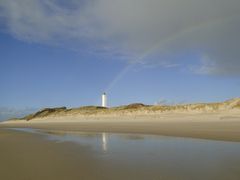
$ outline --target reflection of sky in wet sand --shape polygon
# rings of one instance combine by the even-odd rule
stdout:
[[[95,156],[99,156],[101,160],[120,165],[122,167],[129,167],[137,169],[154,173],[158,175],[160,171],[163,177],[170,177],[174,171],[174,176],[179,177],[198,177],[198,179],[236,179],[236,180],[240,179],[240,143],[236,142],[230,142],[206,140],[187,138],[167,137],[150,135],[128,134],[95,133],[72,132],[64,131],[48,131],[25,129],[20,129],[28,132],[44,134],[49,140],[59,143],[68,142],[73,142],[82,146],[86,146],[91,149]]]

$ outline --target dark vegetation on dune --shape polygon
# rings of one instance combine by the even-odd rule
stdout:
[[[30,114],[26,116],[23,118],[22,119],[30,120],[35,118],[38,117],[45,117],[53,113],[56,113],[65,111],[68,109],[65,107],[59,107],[57,108],[46,108],[39,111],[33,114]]]

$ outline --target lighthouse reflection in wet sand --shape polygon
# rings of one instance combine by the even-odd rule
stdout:
[[[102,107],[107,107],[107,97],[105,91],[102,95]]]
[[[107,134],[106,133],[102,133],[102,150],[105,152],[107,152]]]

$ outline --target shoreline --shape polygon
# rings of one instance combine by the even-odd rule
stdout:
[[[203,139],[240,142],[240,113],[212,113],[208,114],[204,113],[200,114],[185,114],[175,113],[152,115],[130,116],[100,117],[102,116],[81,116],[63,117],[41,118],[30,121],[15,121],[0,123],[0,128],[12,128],[16,127],[27,128],[32,128],[48,130],[78,131],[87,132],[95,132],[118,133],[130,133],[147,134],[180,137],[198,138]]]

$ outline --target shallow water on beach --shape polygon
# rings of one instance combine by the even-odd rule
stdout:
[[[102,173],[112,172],[121,179],[129,179],[130,177],[134,177],[138,179],[215,179],[240,180],[240,143],[236,142],[217,141],[188,138],[184,138],[160,136],[151,135],[131,134],[98,133],[75,132],[61,131],[38,130],[25,128],[14,128],[14,130],[23,131],[30,133],[37,133],[45,136],[47,139],[56,143],[61,143],[70,142],[79,145],[79,149],[83,146],[88,147],[91,152],[107,169]]]

